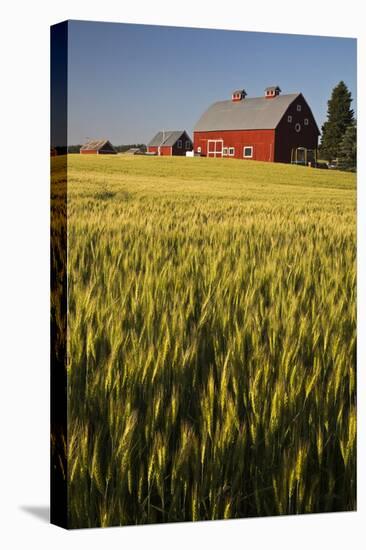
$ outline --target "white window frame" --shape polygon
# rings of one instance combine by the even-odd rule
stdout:
[[[301,125],[300,123],[296,123],[295,126],[295,131],[299,133],[301,130]]]
[[[228,156],[228,147],[223,147],[223,156]]]
[[[235,147],[228,147],[228,156],[234,156],[235,154]]]
[[[182,141],[180,138],[177,142],[177,147],[178,149],[182,149]]]
[[[297,104],[297,111],[300,112],[301,112],[302,107],[301,104]]]
[[[191,145],[190,141],[188,140],[186,140],[185,143],[185,149],[188,150],[190,149]]]
[[[292,115],[288,115],[287,120],[288,123],[292,123]]]
[[[253,146],[244,146],[243,149],[243,158],[253,158],[253,150],[254,150]],[[246,155],[245,152],[246,149],[250,149],[251,150],[251,154],[250,155]]]
[[[306,118],[304,120],[304,125],[307,126],[309,125],[309,120],[310,119]]]

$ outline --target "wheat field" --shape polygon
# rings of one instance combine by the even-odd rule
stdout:
[[[355,510],[356,501],[356,183],[354,174],[275,164],[225,159],[68,155],[68,408],[67,473],[70,527],[88,527]]]

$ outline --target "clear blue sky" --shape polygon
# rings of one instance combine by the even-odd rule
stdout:
[[[204,110],[213,102],[229,98],[233,89],[245,88],[249,96],[261,96],[265,87],[278,84],[284,93],[302,92],[307,100],[320,128],[326,118],[327,103],[333,87],[341,80],[345,81],[354,99],[352,107],[356,112],[356,40],[349,38],[317,37],[298,35],[277,34],[108,23],[71,21],[69,27],[69,144],[83,143],[86,138],[109,138],[113,144],[134,143],[146,143],[158,130],[185,129],[192,135],[194,125]]]

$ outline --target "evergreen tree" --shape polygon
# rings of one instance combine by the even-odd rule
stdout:
[[[346,170],[355,170],[357,163],[357,128],[355,123],[347,128],[340,145],[339,156],[339,168]]]
[[[338,85],[333,89],[331,97],[328,102],[327,120],[322,127],[322,137],[320,147],[321,155],[328,160],[336,159],[339,155],[340,145],[347,128],[354,124],[354,113],[351,107],[352,98],[351,93],[344,82],[340,81]]]

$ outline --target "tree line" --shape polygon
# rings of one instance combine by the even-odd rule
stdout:
[[[125,152],[132,148],[140,148],[142,152],[146,152],[147,149],[145,144],[122,144],[120,145],[113,145],[114,149],[118,152]],[[69,145],[68,148],[68,153],[79,153],[80,151],[81,144],[76,144],[78,145]]]

